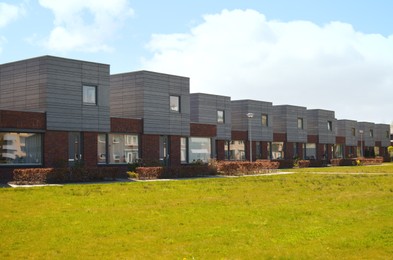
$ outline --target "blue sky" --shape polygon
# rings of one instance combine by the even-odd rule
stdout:
[[[334,110],[338,119],[349,119],[382,123],[392,123],[393,69],[393,1],[383,0],[296,0],[201,0],[197,1],[171,0],[162,1],[92,0],[22,0],[0,1],[0,64],[43,55],[52,55],[111,64],[111,74],[144,69],[191,77],[191,92],[202,92],[229,96],[233,99],[254,99],[272,102],[277,105],[287,104]]]

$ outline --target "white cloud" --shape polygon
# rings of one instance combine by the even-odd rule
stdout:
[[[55,16],[54,27],[45,43],[46,47],[52,50],[59,51],[85,51],[89,52],[104,51],[110,51],[111,47],[107,44],[116,36],[116,32],[124,25],[126,19],[133,15],[133,9],[131,9],[127,0],[86,0],[82,1],[78,0],[39,0],[40,5],[51,10]]]
[[[23,6],[24,5],[13,5],[5,3],[0,3],[0,28],[3,27],[4,27],[10,23],[10,22],[14,21],[20,17],[21,16],[25,14],[25,10]]]
[[[153,35],[147,47],[154,54],[151,58],[142,60],[145,69],[187,76],[191,77],[191,91],[231,96],[232,99],[252,99],[268,101],[278,104],[290,104],[325,109],[334,110],[339,119],[343,118],[391,123],[393,107],[391,100],[393,93],[393,35],[386,37],[376,34],[365,34],[358,32],[349,24],[338,22],[331,22],[323,26],[306,21],[281,22],[267,19],[263,14],[253,10],[225,10],[218,14],[204,16],[204,22],[191,29],[189,33],[179,34]]]

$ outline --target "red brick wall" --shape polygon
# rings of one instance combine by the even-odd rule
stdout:
[[[218,134],[217,133],[216,125],[205,124],[191,123],[190,126],[190,136],[195,137],[214,137]]]
[[[248,140],[248,134],[247,136],[248,132],[246,131],[233,131],[231,132],[232,138],[232,140]]]
[[[111,123],[111,132],[124,133],[142,133],[143,125],[143,123],[141,119],[134,119],[116,118],[112,118],[110,119]]]
[[[96,166],[98,162],[97,157],[98,154],[97,149],[98,149],[97,142],[97,137],[98,133],[94,132],[83,132],[83,139],[82,137],[83,143],[83,159],[86,167],[92,167]]]
[[[336,139],[336,144],[345,144],[346,140],[346,138],[345,137],[337,136]]]
[[[46,129],[46,117],[45,113],[29,112],[12,111],[4,110],[0,110],[0,128],[5,128],[28,129],[34,129],[38,130],[39,129],[43,130]]]
[[[56,131],[47,131],[44,135],[44,167],[51,167],[58,166],[58,164],[68,163],[68,132]]]
[[[285,143],[285,153],[284,155],[285,159],[293,159],[295,153],[294,152],[294,143],[292,142],[289,142]]]
[[[159,160],[159,135],[141,135],[141,159],[142,159],[146,162],[158,162]]]
[[[170,146],[169,158],[171,167],[172,166],[179,166],[181,165],[180,154],[180,136],[169,136],[168,139]]]
[[[276,142],[286,142],[287,138],[285,133],[273,133],[273,141]]]
[[[308,135],[307,138],[307,143],[318,143],[319,139],[318,141],[318,135]]]
[[[271,155],[269,154],[268,153],[268,149],[267,151],[268,143],[269,142],[261,142],[262,155],[262,159],[269,159],[267,158]]]
[[[245,148],[246,160],[250,160],[250,142],[248,141],[246,141],[245,144]],[[256,159],[256,145],[254,141],[251,142],[252,144],[252,160],[255,161]]]
[[[216,140],[216,154],[217,152],[216,157],[217,155],[216,159],[219,160],[225,160],[225,142],[227,141],[223,140]]]

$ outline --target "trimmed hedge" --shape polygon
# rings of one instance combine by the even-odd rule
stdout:
[[[136,174],[137,172],[138,179],[155,179],[159,178],[163,175],[164,169],[163,167],[137,167],[135,170]]]
[[[378,165],[383,163],[384,159],[383,157],[377,157],[373,158],[358,158],[338,159],[331,159],[331,161],[330,161],[332,166],[354,166],[359,164],[360,165]]]
[[[116,167],[76,167],[74,168],[34,168],[18,169],[14,169],[13,174],[13,181],[14,183],[23,185],[30,184],[62,183],[73,182],[78,182],[101,181],[111,179],[113,180],[117,178],[119,174],[119,169]]]
[[[217,163],[217,172],[222,175],[245,175],[254,174],[267,173],[279,168],[279,164],[280,163],[267,160],[259,160],[255,162],[237,161],[222,161]]]

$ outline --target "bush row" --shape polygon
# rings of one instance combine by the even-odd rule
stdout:
[[[56,183],[77,182],[100,181],[110,179],[115,180],[119,175],[119,168],[115,167],[77,167],[73,168],[34,168],[18,169],[14,169],[13,174],[13,179],[14,183],[23,185],[28,184],[35,184]]]
[[[383,163],[384,159],[383,157],[377,157],[373,158],[360,158],[340,159],[331,159],[331,165],[334,166],[346,166],[365,165],[378,165]]]
[[[254,174],[267,173],[279,168],[279,163],[277,162],[272,161],[268,160],[259,160],[255,162],[251,162],[241,161],[240,162],[234,161],[222,161],[217,163],[217,171],[219,174],[226,175],[243,175]]]
[[[171,167],[137,167],[135,170],[137,179],[147,179],[168,178],[187,178],[213,175],[217,174],[215,168],[210,165],[183,165],[185,166]]]

